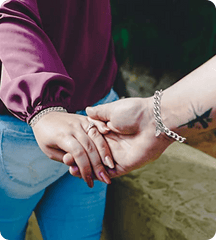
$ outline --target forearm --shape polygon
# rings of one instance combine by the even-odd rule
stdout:
[[[36,2],[35,0],[28,1],[24,0],[22,1],[9,1],[3,4],[0,8],[0,58],[7,73],[7,77],[2,76],[1,81],[0,98],[8,109],[16,116],[22,120],[28,122],[38,112],[44,108],[54,106],[61,106],[67,108],[70,104],[70,98],[74,90],[74,82],[68,75],[61,60],[56,51],[54,46],[42,28]]]
[[[161,102],[161,113],[162,119],[165,125],[170,129],[185,137],[196,134],[216,128],[216,57],[213,58],[186,76],[178,82],[164,91]]]

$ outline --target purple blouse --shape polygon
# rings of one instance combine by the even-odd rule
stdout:
[[[0,91],[0,114],[10,114],[9,111],[22,120],[28,122],[38,111],[51,106],[61,106],[72,112],[83,109],[87,106],[96,102],[107,94],[111,88],[115,79],[117,66],[114,55],[114,49],[111,34],[111,13],[109,0],[8,0],[3,3],[0,8],[0,58],[9,77],[2,77]]]

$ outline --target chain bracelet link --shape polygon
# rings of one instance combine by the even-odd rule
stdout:
[[[156,132],[155,136],[157,137],[159,136],[161,132],[163,132],[168,136],[173,138],[181,143],[185,141],[187,139],[183,137],[178,135],[178,134],[168,129],[163,123],[161,117],[161,99],[163,94],[162,90],[158,91],[155,91],[154,98],[154,106],[153,111],[155,119],[156,125]]]
[[[67,112],[67,110],[62,107],[50,107],[48,108],[47,108],[39,112],[38,114],[33,117],[29,123],[30,126],[32,127],[38,122],[41,117],[49,113],[50,112]]]

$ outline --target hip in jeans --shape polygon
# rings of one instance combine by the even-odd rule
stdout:
[[[4,115],[0,117],[0,188],[6,192],[8,196],[19,198],[27,198],[39,192],[45,188],[67,172],[69,167],[59,162],[57,162],[49,159],[40,149],[36,141],[31,127],[26,123],[12,116]],[[94,105],[102,104],[114,101],[118,99],[118,95],[112,89],[110,93]],[[77,114],[85,115],[85,110],[81,111],[78,111]]]

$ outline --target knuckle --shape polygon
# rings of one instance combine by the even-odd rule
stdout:
[[[98,136],[99,135],[98,131],[96,127],[94,127],[89,130],[89,135],[94,138]]]
[[[73,150],[73,154],[75,158],[77,158],[82,157],[85,153],[84,149],[81,148],[77,148]]]
[[[58,133],[58,138],[60,141],[64,140],[67,136],[65,133],[65,132],[62,131]]]
[[[107,151],[107,146],[105,142],[102,142],[100,146],[100,150],[102,153],[106,153]]]
[[[61,141],[64,142],[65,145],[70,148],[73,147],[74,143],[73,145],[74,142],[72,138],[70,137],[72,136],[66,136],[63,138],[62,136]]]
[[[91,153],[95,151],[95,149],[93,145],[92,146],[91,142],[88,141],[86,147],[86,151],[89,153]]]

